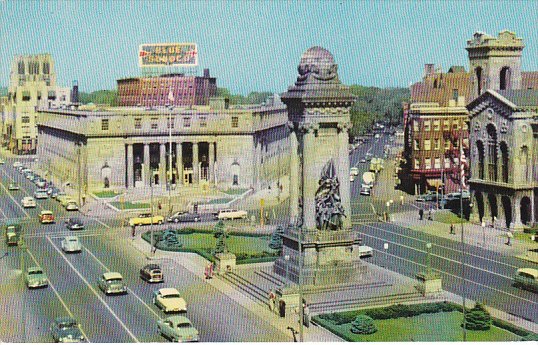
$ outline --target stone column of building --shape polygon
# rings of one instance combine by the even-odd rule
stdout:
[[[126,188],[129,188],[134,187],[134,179],[133,158],[133,144],[129,143],[127,146],[126,162],[127,172]]]
[[[299,189],[298,183],[294,183],[299,180],[299,176],[298,151],[298,144],[297,135],[294,129],[294,125],[291,121],[287,123],[290,130],[289,139],[289,145],[290,149],[289,153],[290,161],[290,182],[289,186],[290,204],[290,220],[293,225],[298,217],[298,211]]]
[[[159,159],[159,185],[164,186],[166,185],[168,178],[168,176],[166,166],[166,143],[160,143],[159,147],[160,149],[159,154],[160,152]]]
[[[263,142],[261,138],[259,138],[257,144],[255,148],[255,155],[256,177],[255,186],[256,190],[261,190],[263,187],[264,183],[263,179],[264,179],[263,173],[262,160],[262,152]]]
[[[181,186],[183,185],[183,164],[182,147],[182,143],[177,141],[176,146],[176,164],[177,172],[176,185]]]
[[[316,133],[319,128],[319,124],[310,122],[312,123],[305,123],[301,125],[303,146],[303,157],[302,172],[303,180],[302,182],[303,190],[302,194],[304,199],[303,202],[303,207],[304,225],[306,229],[316,229],[316,204],[315,200],[316,192],[319,186],[319,179],[320,171],[312,168],[317,166],[315,157],[317,148],[315,144],[315,137]]]
[[[150,183],[150,152],[149,143],[144,143],[143,152],[143,168],[144,166],[143,177],[144,185],[149,187]]]
[[[516,194],[517,195],[512,198],[512,203],[513,213],[512,211],[513,216],[511,228],[515,228],[518,229],[522,227],[521,216],[521,209],[520,204],[521,200],[521,196]]]
[[[199,168],[199,149],[198,144],[197,142],[193,142],[192,147],[193,177],[192,175],[193,184],[198,184],[199,182],[200,169]]]
[[[339,154],[338,159],[338,174],[341,191],[347,191],[351,190],[350,183],[348,176],[350,171],[349,164],[350,163],[349,158],[348,148],[349,136],[348,132],[351,127],[351,123],[344,122],[337,125],[339,146],[338,149]],[[351,212],[350,197],[351,193],[341,193],[341,201],[346,217],[343,218],[343,224],[344,228],[351,228]]]
[[[214,147],[215,143],[213,142],[209,142],[208,149],[209,170],[208,173],[208,182],[211,184],[215,183],[214,182],[214,161],[215,151]]]

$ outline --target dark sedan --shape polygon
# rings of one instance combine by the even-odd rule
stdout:
[[[72,317],[60,317],[55,319],[50,328],[51,334],[54,341],[62,343],[67,342],[81,342],[85,341],[85,338],[81,330],[80,330],[78,322]]]
[[[167,219],[168,222],[172,222],[176,223],[181,222],[198,222],[202,219],[198,213],[193,213],[181,211],[175,213],[169,217]]]
[[[70,218],[66,220],[66,227],[71,230],[82,230],[84,229],[84,225],[82,221],[78,218]]]

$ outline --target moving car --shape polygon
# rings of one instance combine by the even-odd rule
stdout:
[[[67,253],[80,252],[82,251],[82,246],[77,236],[66,236],[61,242],[61,247],[63,251]]]
[[[164,221],[164,217],[159,215],[155,215],[152,217],[151,213],[142,213],[144,214],[140,214],[136,217],[132,218],[128,221],[130,226],[139,225],[162,224]]]
[[[176,223],[181,222],[197,222],[201,219],[199,214],[197,213],[192,213],[184,211],[179,211],[167,218],[167,222],[172,222]]]
[[[350,175],[349,180],[351,181],[349,182],[354,182],[355,178],[355,176],[351,174]]]
[[[359,169],[356,167],[352,167],[350,170],[350,175],[357,176],[359,175]]]
[[[140,278],[145,281],[151,283],[159,283],[164,282],[163,275],[162,271],[159,265],[155,264],[147,264],[141,269],[140,270]]]
[[[63,198],[67,198],[67,196],[65,192],[61,191],[59,189],[55,191],[54,190],[52,191],[51,196],[57,200],[55,201],[61,202]]]
[[[5,231],[6,239],[6,243],[8,246],[17,245],[20,237],[21,228],[20,224],[8,224]]]
[[[68,196],[65,197],[60,200],[60,202],[61,206],[66,207],[68,203],[75,202],[76,202],[75,200]]]
[[[80,230],[84,229],[84,225],[82,221],[78,218],[69,218],[64,222],[66,223],[66,227],[71,230]]]
[[[248,214],[247,211],[242,210],[230,209],[223,209],[225,210],[220,210],[218,214],[217,215],[217,219],[221,220],[230,219],[246,219]]]
[[[165,313],[172,312],[187,312],[187,306],[185,301],[180,295],[177,289],[173,288],[162,288],[154,292],[153,302],[158,308],[162,309]]]
[[[365,186],[363,185],[360,190],[360,195],[370,196],[371,194],[371,188],[367,186]]]
[[[172,316],[167,318],[163,319],[157,321],[157,325],[159,333],[164,337],[168,339],[173,342],[197,342],[199,339],[199,334],[197,330],[193,326],[189,319],[183,316]]]
[[[48,279],[47,277],[40,267],[28,267],[25,273],[24,279],[27,286],[29,288],[47,287],[48,285]]]
[[[32,197],[24,197],[21,201],[23,207],[26,208],[35,208],[36,206],[36,202],[34,198]]]
[[[516,273],[514,277],[514,281],[513,286],[523,289],[538,293],[538,270],[531,268],[521,268],[516,271]]]
[[[428,193],[421,195],[417,196],[416,201],[421,202],[436,201],[438,198],[438,194],[434,192],[428,192]]]
[[[65,342],[84,342],[85,338],[80,330],[78,322],[74,318],[70,317],[57,317],[53,322],[50,327],[51,334],[54,342],[64,343]]]
[[[42,225],[43,224],[48,224],[56,222],[53,214],[52,211],[48,210],[43,210],[40,212],[39,219]]]
[[[65,209],[68,211],[75,211],[79,210],[79,208],[76,202],[74,201],[70,201],[65,205]]]
[[[105,272],[98,280],[98,286],[106,295],[113,294],[127,294],[127,289],[123,282],[123,279],[121,274],[117,272]]]
[[[20,190],[20,186],[16,183],[13,183],[13,182],[9,184],[8,189],[8,190],[12,191],[16,190]]]
[[[37,199],[48,199],[49,196],[46,190],[44,189],[39,189],[34,192],[34,198]]]
[[[369,257],[373,256],[373,248],[372,248],[368,246],[359,246],[358,251],[359,249],[359,257]]]

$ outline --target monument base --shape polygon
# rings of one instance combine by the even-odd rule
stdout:
[[[436,273],[420,273],[416,275],[416,277],[419,283],[416,287],[421,294],[426,297],[438,294],[442,292],[442,280],[440,275]]]

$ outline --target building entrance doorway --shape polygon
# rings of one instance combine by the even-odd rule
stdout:
[[[183,174],[183,181],[184,185],[188,185],[192,184],[193,172],[193,170],[191,169],[184,169]]]

